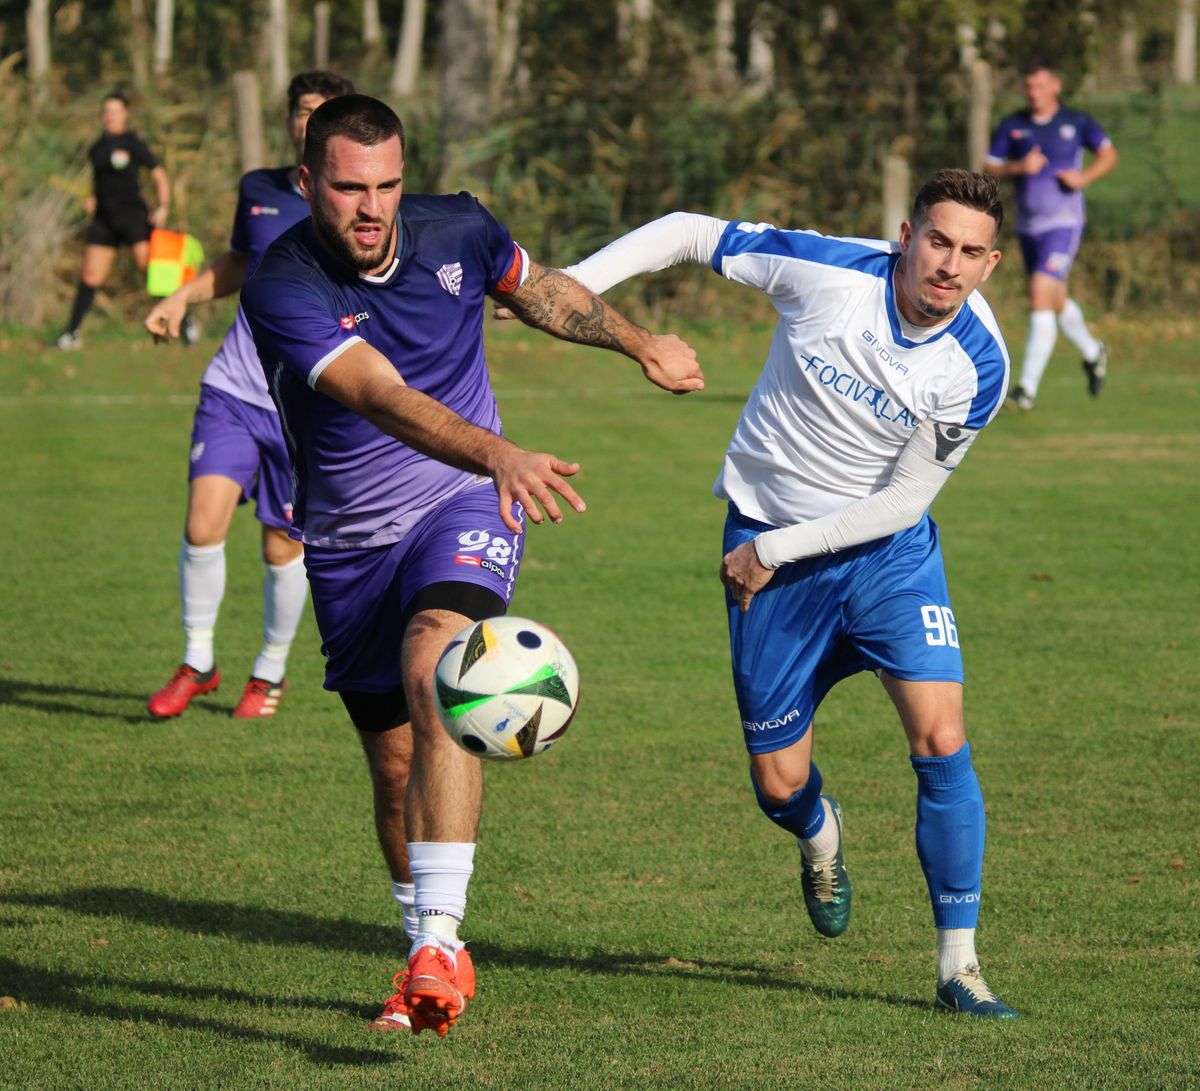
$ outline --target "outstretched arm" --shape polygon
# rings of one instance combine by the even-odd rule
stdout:
[[[383,431],[423,454],[472,473],[490,476],[496,482],[502,520],[516,534],[522,527],[511,515],[512,503],[519,503],[533,523],[543,522],[542,507],[552,522],[560,522],[563,516],[552,494],[557,493],[578,513],[587,506],[563,478],[574,475],[580,467],[547,453],[527,451],[505,439],[471,423],[440,402],[407,385],[384,356],[365,342],[357,342],[330,363],[316,380],[315,389],[351,408]]]
[[[218,256],[193,279],[156,304],[144,321],[145,328],[152,334],[156,343],[168,341],[180,335],[180,326],[189,306],[230,295],[240,290],[245,281],[250,256],[230,250]]]
[[[562,339],[621,352],[640,364],[648,380],[673,393],[680,394],[703,388],[703,375],[691,347],[674,335],[656,335],[635,324],[576,280],[559,270],[542,266],[531,260],[526,278],[512,293],[496,294],[496,299],[528,324]]]

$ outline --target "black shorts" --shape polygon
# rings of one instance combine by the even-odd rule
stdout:
[[[430,585],[417,592],[404,611],[403,628],[418,612],[429,609],[438,609],[456,612],[473,621],[504,615],[508,605],[501,596],[481,585],[450,581]],[[406,696],[402,685],[384,693],[340,690],[339,695],[356,728],[364,732],[383,732],[408,723],[410,719]]]
[[[148,219],[148,209],[144,205],[123,210],[98,212],[89,225],[85,238],[86,244],[115,248],[132,245],[150,240],[151,226]]]

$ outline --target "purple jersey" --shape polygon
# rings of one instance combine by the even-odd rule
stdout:
[[[525,273],[526,257],[507,232],[469,193],[455,196],[404,195],[397,223],[396,260],[380,275],[359,274],[335,261],[319,242],[310,219],[295,226],[272,244],[241,296],[283,425],[295,472],[293,535],[309,545],[346,549],[374,547],[402,540],[423,515],[445,499],[481,479],[423,455],[378,429],[363,417],[314,388],[323,370],[350,346],[364,340],[390,360],[407,384],[439,401],[475,425],[499,433],[499,417],[484,358],[482,332],[485,295],[515,290]]]
[[[1021,234],[1037,234],[1057,228],[1082,227],[1085,221],[1083,191],[1068,189],[1058,181],[1057,172],[1082,167],[1084,147],[1095,153],[1111,142],[1101,126],[1089,114],[1061,107],[1053,117],[1043,123],[1036,123],[1027,109],[1006,117],[995,130],[989,150],[988,161],[999,164],[1022,158],[1036,146],[1049,161],[1037,175],[1017,175],[1014,180],[1018,211],[1016,229]]]
[[[230,244],[231,251],[249,256],[247,275],[252,272],[269,245],[284,231],[310,214],[309,205],[292,184],[289,176],[293,167],[253,170],[242,177]],[[240,306],[234,321],[201,379],[201,383],[223,391],[245,402],[275,412],[275,407],[268,391],[251,332]]]

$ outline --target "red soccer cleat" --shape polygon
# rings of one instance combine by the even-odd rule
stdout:
[[[251,677],[246,685],[241,699],[231,715],[235,719],[246,719],[269,718],[274,715],[286,687],[285,679],[276,683],[255,677]]]
[[[418,1034],[425,1029],[433,1029],[439,1037],[444,1037],[475,994],[475,970],[466,947],[460,948],[453,961],[442,947],[431,944],[419,948],[409,959],[407,983],[404,998],[407,1005],[413,1033]]]
[[[405,996],[409,978],[409,973],[407,969],[396,973],[393,978],[393,985],[398,991],[386,1001],[382,1013],[368,1025],[368,1031],[383,1032],[398,1030],[411,1030],[411,1024],[408,1007]]]
[[[221,680],[215,665],[210,671],[203,673],[184,663],[176,671],[168,683],[148,700],[147,707],[151,715],[161,720],[181,715],[194,697],[216,691]]]

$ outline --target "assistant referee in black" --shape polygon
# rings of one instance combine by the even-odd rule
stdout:
[[[102,134],[87,151],[93,170],[93,193],[84,204],[91,221],[86,234],[82,274],[67,327],[56,342],[60,349],[81,348],[79,328],[94,300],[96,290],[106,281],[120,246],[129,246],[138,269],[144,271],[148,265],[150,229],[164,226],[169,208],[170,188],[167,174],[144,141],[129,128],[129,103],[123,94],[113,91],[104,98],[101,111]],[[140,170],[147,170],[155,188],[157,206],[150,211],[140,191]]]

